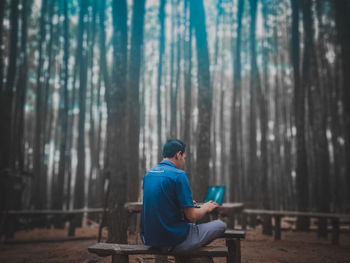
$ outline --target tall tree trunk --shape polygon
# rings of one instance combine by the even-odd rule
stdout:
[[[344,198],[342,198],[343,194],[343,185],[341,180],[342,176],[341,169],[342,171],[342,146],[339,140],[341,136],[341,124],[339,111],[340,113],[339,107],[341,99],[340,92],[339,82],[339,78],[337,75],[341,71],[340,60],[338,56],[335,61],[335,65],[333,71],[334,78],[333,79],[334,84],[332,86],[333,88],[331,92],[330,98],[330,102],[331,106],[330,109],[331,121],[332,145],[334,149],[333,174],[333,191],[334,196],[333,202],[335,206],[333,212],[341,212],[343,206]]]
[[[76,47],[75,54],[75,62],[73,76],[72,84],[72,88],[69,106],[69,112],[72,112],[71,113],[68,119],[68,126],[67,143],[67,147],[68,151],[67,152],[68,156],[67,161],[67,190],[66,205],[68,209],[72,207],[74,199],[74,196],[72,199],[72,192],[71,188],[72,180],[72,154],[73,146],[74,132],[76,115],[74,112],[76,101],[77,94],[76,83],[77,75],[80,62],[78,58],[79,49],[77,48]]]
[[[305,90],[300,81],[300,65],[299,30],[299,0],[291,0],[292,8],[292,57],[294,80],[294,100],[295,114],[296,136],[296,150],[297,154],[296,167],[296,178],[297,200],[297,209],[300,211],[307,211],[309,199],[308,182],[308,173],[306,153],[305,130]],[[297,221],[297,228],[300,230],[307,230],[309,227],[309,220],[305,217],[299,217]]]
[[[170,126],[169,135],[172,139],[176,137],[176,99],[175,88],[176,90],[175,81],[175,45],[176,37],[175,33],[176,9],[175,0],[171,0],[171,13],[170,32],[171,30],[170,37],[170,84],[169,88],[170,94]]]
[[[281,145],[282,141],[281,130],[281,116],[283,104],[281,102],[282,100],[281,95],[284,94],[280,91],[281,87],[280,75],[278,70],[275,76],[274,80],[275,86],[273,99],[275,104],[274,113],[274,129],[273,133],[274,135],[273,150],[271,164],[274,164],[272,177],[274,182],[273,181],[274,189],[274,195],[273,199],[279,199],[279,202],[275,202],[272,208],[275,209],[286,209],[284,202],[287,191],[285,190],[287,189],[285,180],[286,176],[282,171],[282,167],[286,164],[285,155],[281,156]],[[278,55],[279,56],[277,28],[277,21],[273,29],[274,44],[276,49],[273,57],[275,66],[279,67]]]
[[[232,158],[230,160],[230,169],[234,177],[230,181],[230,192],[235,194],[243,182],[240,182],[241,174],[242,170],[240,168],[240,158],[243,158],[240,155],[240,149],[239,145],[242,126],[241,117],[241,107],[242,101],[240,101],[241,95],[241,51],[242,29],[242,20],[244,9],[244,0],[238,0],[237,3],[238,5],[237,10],[237,35],[236,39],[235,50],[234,51],[232,47],[233,67],[233,74],[234,78],[233,89],[233,97],[231,109],[231,128],[230,137],[231,143],[230,150],[230,154]],[[235,201],[234,195],[231,195],[231,201]]]
[[[268,155],[269,157],[267,136],[268,130],[268,120],[269,122],[267,102],[269,97],[268,65],[268,58],[269,56],[267,46],[268,48],[267,37],[269,28],[268,27],[268,7],[265,2],[262,9],[263,16],[265,37],[265,46],[263,50],[263,74],[264,90],[259,80],[258,83],[259,110],[260,112],[260,122],[261,142],[260,146],[261,158],[261,165],[260,169],[261,179],[261,187],[262,207],[265,209],[271,209],[270,199],[269,197],[271,189],[269,189],[268,170],[269,172],[268,161]],[[263,232],[266,234],[272,234],[271,217],[265,216],[264,222],[265,226]]]
[[[24,167],[24,124],[25,104],[25,100],[27,91],[28,77],[28,48],[27,46],[28,28],[27,24],[31,15],[31,11],[32,1],[24,0],[23,3],[23,7],[21,13],[21,46],[20,50],[21,54],[21,60],[20,62],[16,92],[15,108],[15,112],[13,128],[14,129],[12,133],[13,135],[11,144],[13,145],[13,153],[11,154],[12,160],[12,167],[23,171]]]
[[[37,71],[36,104],[36,115],[35,134],[34,157],[34,182],[32,190],[33,195],[33,204],[36,209],[40,209],[44,208],[46,197],[46,177],[43,173],[43,167],[42,162],[44,137],[42,128],[43,124],[42,118],[43,116],[42,112],[43,100],[42,78],[44,62],[43,59],[43,48],[45,37],[45,29],[47,6],[47,0],[43,0],[41,9],[40,22],[40,26],[39,51],[38,66]]]
[[[96,134],[94,112],[93,110],[95,101],[95,89],[94,80],[95,76],[94,67],[94,52],[96,29],[96,18],[98,10],[97,9],[97,0],[94,0],[92,4],[92,14],[89,37],[89,50],[90,82],[90,92],[89,115],[89,120],[90,124],[89,131],[90,158],[90,166],[88,186],[88,207],[95,207],[95,202],[96,198],[93,190],[96,185],[96,181],[92,176],[97,173],[97,166],[98,166],[97,162],[99,153],[96,148]]]
[[[254,182],[261,182],[259,177],[257,177],[258,162],[257,153],[257,118],[256,114],[257,108],[257,93],[260,88],[260,78],[256,58],[257,55],[256,50],[256,22],[257,0],[250,0],[250,13],[251,17],[250,32],[250,56],[251,62],[250,93],[250,114],[249,123],[250,121],[249,130],[249,157],[250,167],[248,172],[250,176],[249,180],[250,182],[250,190],[248,196],[255,196],[255,200],[250,200],[257,204],[258,200],[256,198],[261,195],[261,191]],[[257,194],[253,195],[254,192],[258,192]]]
[[[209,65],[210,67],[205,19],[205,12],[203,4],[203,0],[192,0],[190,3],[190,14],[193,27],[195,31],[197,55],[198,77],[198,123],[197,158],[196,169],[197,173],[194,179],[193,191],[195,198],[203,198],[203,197],[209,184],[209,174],[210,168],[209,166],[211,149],[210,140],[212,104],[212,91],[210,83],[210,78]]]
[[[109,74],[107,66],[106,52],[106,42],[105,23],[106,1],[99,1],[100,6],[99,7],[99,37],[100,61],[99,59],[100,69],[101,73],[104,84],[105,92],[105,99],[107,106],[107,110],[110,106],[109,103],[109,95],[111,87]],[[103,196],[104,191],[105,177],[102,175],[105,174],[101,172],[98,179],[97,184],[97,193],[98,193],[96,202],[102,205],[104,198],[104,194]],[[108,128],[109,126],[107,122],[107,134],[106,138],[105,157],[106,159],[108,156],[108,146],[109,138],[108,140],[109,135]],[[108,159],[106,164],[104,162],[104,168],[106,172],[107,170]],[[101,123],[102,113],[100,109],[100,122],[99,127],[101,127]],[[101,140],[100,135],[101,137],[101,129],[99,132],[99,141]],[[99,95],[100,93],[100,86],[99,88]]]
[[[192,67],[192,25],[190,20],[189,7],[191,0],[185,0],[185,22],[189,21],[188,25],[185,31],[186,37],[182,38],[184,39],[184,91],[185,103],[184,101],[185,106],[184,128],[184,140],[186,144],[187,157],[186,166],[186,172],[189,182],[191,182],[192,168],[192,161],[193,159],[191,151],[191,121],[192,99],[192,85],[191,81]]]
[[[6,84],[3,91],[1,92],[0,105],[1,122],[3,127],[0,133],[0,171],[7,168],[10,168],[10,156],[12,151],[11,148],[12,135],[11,131],[12,119],[12,107],[14,95],[15,87],[15,82],[17,67],[17,55],[18,49],[17,45],[18,37],[18,28],[19,6],[19,0],[15,0],[10,2],[10,16],[9,41],[8,45],[9,49],[8,65],[7,69]],[[3,26],[1,23],[1,28]],[[2,36],[2,30],[1,33]]]
[[[162,0],[160,1],[158,17],[160,26],[159,39],[159,60],[158,64],[157,81],[157,134],[158,152],[157,157],[158,155],[158,161],[160,161],[162,157],[162,118],[161,97],[162,76],[163,62],[163,58],[165,46],[165,22],[164,24],[165,16],[165,8],[166,0]]]
[[[211,136],[211,162],[212,164],[210,172],[210,176],[209,180],[210,184],[217,184],[217,179],[218,171],[217,171],[219,164],[218,158],[221,156],[217,154],[218,136],[218,132],[220,135],[222,131],[216,126],[219,126],[221,122],[221,114],[222,105],[220,101],[220,96],[222,88],[223,79],[222,78],[222,73],[216,72],[212,75],[210,84],[214,91],[217,89],[220,91],[218,92],[212,92],[212,112],[210,138]],[[222,28],[223,12],[222,2],[223,1],[219,0],[217,4],[217,10],[215,26],[215,37],[213,67],[218,68],[219,45],[224,41],[219,41],[219,31],[223,32]],[[216,85],[217,82],[219,82],[218,87]]]
[[[96,148],[97,154],[97,166],[96,185],[94,189],[95,193],[94,195],[95,197],[95,203],[96,207],[102,207],[103,205],[104,189],[104,183],[103,170],[101,166],[101,159],[100,154],[103,149],[102,146],[102,120],[103,116],[102,101],[103,100],[101,95],[102,77],[102,73],[100,70],[99,75],[98,86],[97,99],[98,117],[97,138]]]
[[[285,174],[287,185],[287,199],[288,209],[296,210],[296,204],[295,200],[296,192],[292,176],[292,143],[293,138],[287,135],[292,133],[291,132],[293,124],[292,118],[293,112],[290,112],[293,108],[291,103],[289,102],[288,95],[288,89],[284,88],[281,92],[282,92],[281,99],[282,108],[281,113],[282,117],[283,129],[282,134],[284,139],[283,140],[284,156],[285,164],[283,172]],[[284,80],[286,76],[286,73],[284,69],[281,72],[280,80]],[[283,65],[285,64],[285,59],[282,54],[280,57],[280,64]]]
[[[52,138],[54,138],[53,142],[54,148],[54,152],[58,141],[58,133],[56,128],[56,123],[53,122],[55,113],[54,111],[53,101],[54,85],[50,85],[53,78],[52,69],[55,64],[53,62],[55,58],[54,49],[54,42],[56,42],[57,36],[57,24],[54,24],[54,18],[56,14],[56,4],[54,1],[50,1],[49,8],[50,6],[48,15],[49,21],[48,28],[49,26],[49,39],[47,49],[47,54],[48,60],[47,67],[45,70],[46,74],[44,74],[45,83],[43,109],[43,114],[42,129],[44,134],[43,151],[43,168],[42,173],[47,179],[50,178],[49,163],[50,157],[50,152],[46,152],[46,146],[50,146]],[[52,204],[53,197],[56,197],[54,190],[56,191],[57,178],[57,174],[52,174],[51,187],[47,190],[48,194],[48,203],[50,200]],[[53,162],[53,167],[55,166],[55,162]],[[49,196],[52,196],[51,201]]]
[[[84,188],[85,174],[85,129],[86,97],[87,75],[87,56],[85,48],[85,42],[84,38],[86,27],[85,17],[88,9],[88,5],[86,1],[82,1],[80,5],[79,18],[79,25],[78,44],[77,46],[78,50],[78,54],[77,58],[79,61],[79,110],[78,135],[78,140],[77,151],[78,153],[77,170],[75,182],[74,197],[74,208],[83,208],[84,206],[85,192]]]
[[[135,201],[138,199],[139,181],[139,144],[140,122],[139,84],[141,60],[141,53],[143,42],[143,34],[145,7],[145,0],[133,0],[133,10],[132,25],[129,62],[128,83],[128,126],[129,130],[128,131],[129,139],[127,148],[129,152],[128,157],[129,157],[128,162],[128,201]]]
[[[315,162],[315,174],[317,177],[318,185],[316,182],[317,193],[317,204],[319,212],[329,212],[329,200],[330,196],[329,187],[329,167],[328,144],[326,135],[327,123],[326,124],[327,114],[323,96],[319,81],[318,67],[313,37],[314,36],[313,19],[311,8],[311,0],[303,0],[303,23],[305,35],[304,42],[303,74],[303,88],[310,91],[309,99],[312,103],[309,107],[309,111],[313,111],[314,120],[312,120],[311,126],[314,137],[313,146]],[[321,231],[319,234],[325,237],[327,236],[326,221],[320,220],[322,224],[320,229]]]
[[[335,16],[338,38],[340,45],[341,53],[340,57],[342,62],[342,80],[343,102],[344,125],[345,143],[345,151],[346,179],[345,183],[346,185],[346,189],[350,189],[350,102],[350,91],[349,87],[350,81],[350,30],[349,32],[350,24],[350,2],[346,0],[335,0]],[[348,203],[350,203],[350,191],[345,191],[347,192],[346,201]]]
[[[5,9],[6,1],[0,1],[0,97],[2,97],[3,87],[3,81],[4,67],[5,67],[3,59],[3,31],[4,33],[3,27],[4,29],[3,25],[5,14]],[[2,157],[0,154],[0,158]],[[2,160],[1,158],[0,161]]]
[[[126,233],[127,225],[127,217],[125,209],[123,208],[127,198],[127,158],[125,151],[127,145],[125,139],[127,136],[126,130],[127,126],[127,114],[126,110],[127,96],[126,78],[127,60],[127,5],[126,0],[113,0],[113,53],[114,61],[112,79],[109,95],[110,99],[108,111],[108,121],[111,128],[107,131],[111,133],[108,136],[110,143],[108,160],[110,175],[110,190],[108,202],[109,211],[107,219],[108,229],[108,242],[127,243],[127,237]],[[138,163],[134,164],[138,168]]]
[[[63,209],[63,204],[64,182],[66,171],[66,166],[69,156],[67,153],[70,149],[67,148],[68,121],[68,104],[69,96],[68,98],[69,63],[69,43],[70,41],[69,36],[69,32],[68,5],[67,1],[63,1],[63,8],[64,20],[63,24],[64,30],[64,55],[63,59],[64,63],[63,70],[64,68],[63,77],[63,103],[63,107],[61,108],[59,113],[61,122],[60,127],[61,131],[60,148],[59,162],[58,175],[57,189],[56,194],[57,194],[56,201],[52,206],[56,209]]]
[[[175,88],[174,91],[174,110],[176,114],[175,115],[175,123],[174,127],[175,131],[175,137],[179,137],[179,131],[180,127],[178,119],[180,118],[177,118],[181,115],[179,110],[178,109],[178,99],[180,86],[181,62],[181,55],[182,57],[181,50],[181,35],[180,30],[181,26],[180,21],[180,10],[179,12],[180,4],[180,0],[177,0],[176,7],[177,12],[176,13],[176,18],[177,22],[176,24],[177,30],[176,39],[176,55],[177,53],[176,62]]]

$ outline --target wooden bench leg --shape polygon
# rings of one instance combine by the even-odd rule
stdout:
[[[112,255],[112,263],[128,263],[128,255]]]
[[[272,229],[271,216],[267,215],[263,216],[263,234],[266,235],[272,235]]]
[[[175,256],[175,263],[186,263],[187,261],[187,260],[186,256]]]
[[[155,259],[155,263],[167,263],[168,261],[168,256],[164,255],[157,255]]]
[[[241,253],[240,240],[238,239],[226,239],[226,245],[228,248],[228,250],[227,263],[241,263]]]
[[[256,227],[257,216],[253,214],[251,215],[250,216],[249,224],[251,228],[255,229]]]
[[[4,228],[3,232],[5,235],[6,239],[10,239],[14,238],[14,235],[16,230],[16,226],[17,218],[16,218],[13,216],[8,216],[5,220],[4,224]]]
[[[332,221],[332,227],[333,225],[332,232],[332,244],[334,245],[338,245],[339,243],[339,219],[335,218],[333,218]]]
[[[327,218],[318,218],[318,238],[323,238],[327,239],[328,229],[327,222]]]
[[[242,215],[242,229],[245,230],[246,230],[247,226],[247,216],[244,212]]]
[[[205,256],[201,257],[197,257],[181,256],[175,256],[175,262],[178,263],[214,263],[213,258],[211,257]]]
[[[235,227],[235,218],[234,213],[231,213],[228,218],[228,223],[227,227],[230,229],[234,229]]]
[[[75,229],[77,224],[76,221],[77,220],[75,216],[74,216],[69,220],[68,235],[69,236],[74,236],[75,234]]]
[[[275,218],[275,240],[281,240],[281,218],[282,217],[278,216],[273,217]]]

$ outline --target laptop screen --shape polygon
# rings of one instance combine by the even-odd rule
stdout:
[[[209,186],[208,188],[206,197],[204,202],[207,202],[211,200],[219,204],[220,205],[222,205],[222,203],[225,191],[225,186]]]

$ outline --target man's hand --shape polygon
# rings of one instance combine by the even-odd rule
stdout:
[[[196,204],[198,203],[194,200],[193,199],[193,204],[195,208],[200,208],[201,206]]]
[[[217,207],[219,206],[218,203],[215,202],[210,200],[210,201],[207,202],[202,205],[203,208],[205,208],[207,213],[211,212],[212,211]]]
[[[187,207],[183,208],[184,213],[186,217],[190,222],[194,222],[202,218],[205,214],[210,212],[214,210],[218,205],[216,202],[210,201],[203,204],[203,205],[198,208],[192,207]]]

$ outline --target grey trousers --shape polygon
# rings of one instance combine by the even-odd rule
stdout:
[[[225,232],[227,226],[223,221],[219,220],[215,220],[207,223],[197,225],[193,224],[190,224],[190,228],[187,237],[183,242],[176,246],[173,250],[175,252],[186,252],[200,247],[206,245]]]

